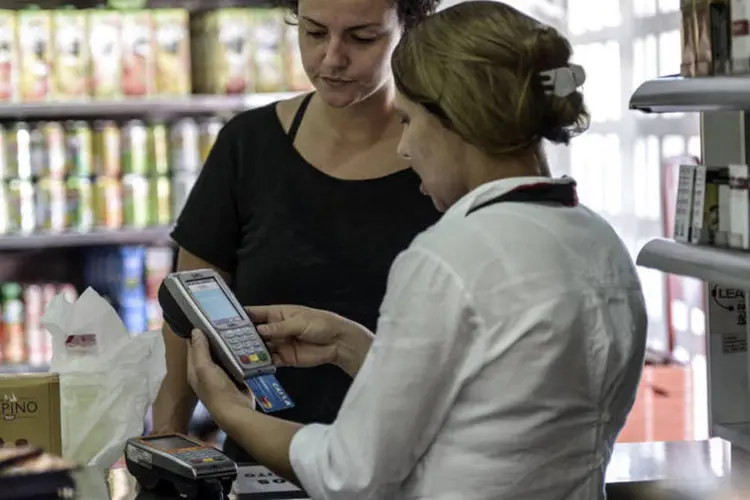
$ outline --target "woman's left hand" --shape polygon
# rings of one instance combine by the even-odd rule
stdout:
[[[208,340],[200,330],[193,330],[188,347],[188,360],[187,373],[188,381],[197,396],[203,403],[215,419],[223,411],[231,411],[231,407],[238,405],[247,406],[251,408],[255,407],[253,396],[249,389],[241,392],[226,373],[212,360]]]

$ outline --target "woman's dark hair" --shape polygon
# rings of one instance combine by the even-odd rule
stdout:
[[[413,27],[425,18],[435,12],[440,3],[440,0],[391,0],[396,6],[399,18],[405,29],[409,29]],[[298,8],[299,0],[275,0],[273,3],[277,6],[287,8],[296,16],[298,13]]]

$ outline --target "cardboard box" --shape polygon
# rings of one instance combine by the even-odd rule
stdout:
[[[48,453],[60,456],[62,452],[60,395],[59,374],[24,374],[22,375],[0,375],[0,438],[4,443],[21,444],[24,440],[30,444],[41,447]]]
[[[682,54],[681,75],[689,77],[731,74],[732,58],[731,46],[732,36],[732,23],[729,0],[682,0]]]

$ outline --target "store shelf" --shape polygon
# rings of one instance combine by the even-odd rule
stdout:
[[[105,117],[110,118],[149,117],[166,119],[180,116],[191,115],[226,114],[262,106],[296,95],[296,93],[267,93],[230,96],[197,95],[193,96],[168,98],[162,97],[105,101],[17,103],[0,104],[0,120],[33,120],[57,118],[69,118],[88,119]]]
[[[6,235],[0,236],[0,251],[71,247],[96,246],[102,245],[165,244],[171,242],[169,235],[172,227],[159,227],[140,229],[128,229],[104,231],[96,231],[84,233],[41,234],[21,235]]]
[[[684,78],[680,77],[665,77],[647,81],[640,85],[631,98],[629,108],[642,111],[658,113],[667,112],[688,112],[750,110],[750,77],[736,76],[718,76],[716,77]]]
[[[679,243],[664,239],[656,239],[648,242],[640,251],[636,263],[641,266],[679,275],[694,277],[712,283],[746,289],[750,289],[750,253],[710,247]]]
[[[0,374],[11,374],[34,373],[45,373],[49,371],[49,366],[41,366],[21,364],[0,364]]]

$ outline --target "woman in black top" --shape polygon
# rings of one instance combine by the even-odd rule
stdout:
[[[238,299],[245,305],[294,303],[336,312],[374,330],[390,264],[398,253],[407,247],[413,237],[440,217],[428,198],[418,194],[419,179],[396,154],[401,127],[393,111],[394,88],[390,68],[390,56],[403,31],[433,11],[439,0],[300,0],[289,5],[299,19],[299,40],[303,63],[316,92],[239,114],[223,128],[180,216],[172,236],[179,246],[178,270],[213,267],[230,282]],[[337,367],[325,366],[309,370],[281,369],[276,375],[297,406],[276,415],[302,423],[334,421],[351,379]],[[186,351],[185,342],[166,329],[167,375],[153,408],[154,432],[185,432],[196,401],[186,379]],[[237,459],[247,459],[230,443],[224,448]]]

